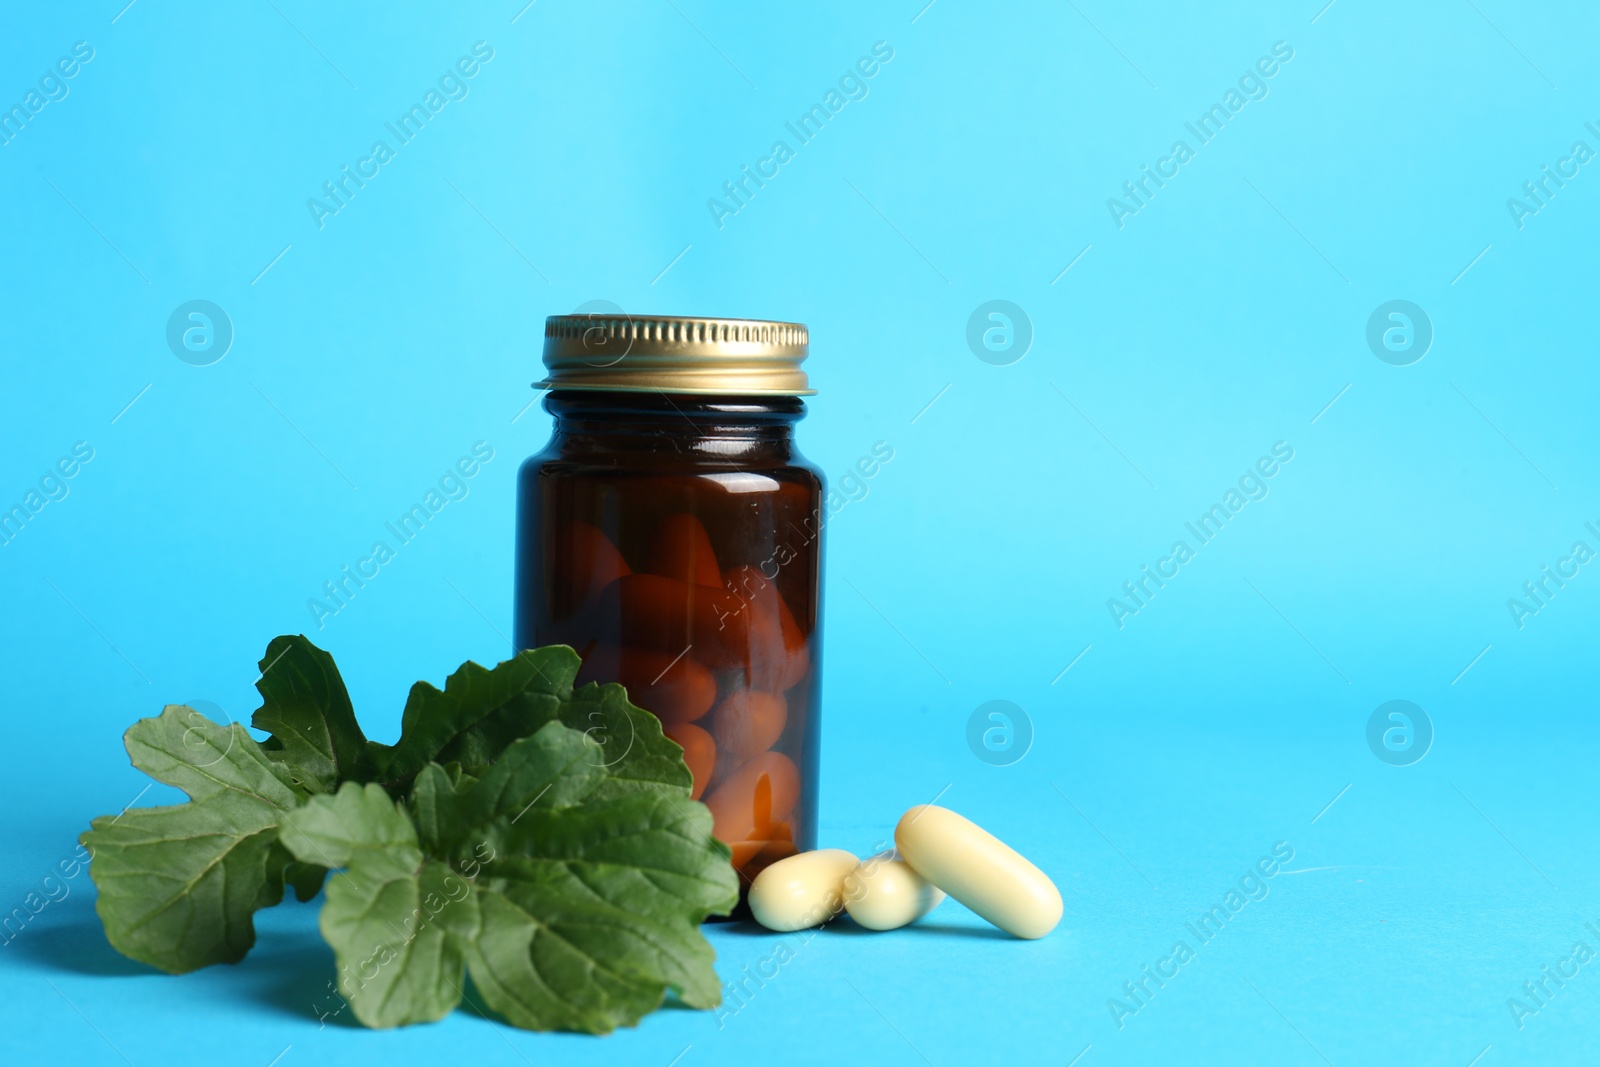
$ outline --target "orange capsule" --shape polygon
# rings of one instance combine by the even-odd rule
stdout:
[[[747,860],[756,855],[771,840],[793,840],[793,834],[786,822],[798,800],[800,783],[798,769],[787,756],[769,751],[755,756],[727,777],[704,801],[713,814],[715,836],[734,848],[737,866],[741,850]]]
[[[770,838],[756,855],[754,863],[749,866],[763,868],[782,859],[797,854],[798,850],[793,840],[790,826],[786,823],[779,825],[783,833]]]
[[[744,649],[748,683],[751,688],[772,692],[783,692],[798,683],[809,668],[809,653],[806,639],[776,584],[765,577],[757,567],[746,565],[732,568],[725,575],[726,586],[743,602],[747,617],[747,643]]]
[[[684,749],[684,759],[693,777],[691,799],[700,799],[713,773],[716,760],[716,747],[710,734],[701,727],[690,722],[680,722],[664,726],[663,734]]]
[[[747,880],[751,880],[768,866],[799,851],[793,839],[793,829],[788,821],[766,826],[763,839],[741,842],[731,845],[733,866],[737,867]]]
[[[657,649],[675,657],[689,648],[692,658],[714,669],[743,665],[749,636],[749,620],[743,600],[723,590],[652,574],[633,574],[620,579],[607,588],[600,601],[599,616],[602,620],[615,620],[624,644]]]
[[[716,682],[710,671],[690,658],[637,647],[602,645],[586,658],[575,682],[579,685],[595,682],[620,682],[627,690],[631,702],[655,715],[665,723],[686,723],[701,718],[716,701]]]
[[[738,759],[750,758],[773,747],[781,735],[787,720],[787,703],[783,695],[740,688],[720,701],[715,710],[712,729],[718,749]]]
[[[676,513],[662,520],[654,532],[647,570],[652,573],[699,585],[721,588],[722,577],[710,539],[701,521],[690,513]]]
[[[553,576],[558,599],[555,609],[556,617],[569,617],[580,614],[585,605],[593,603],[607,586],[618,579],[632,573],[625,559],[609,538],[597,526],[581,521],[572,521],[567,527],[551,558],[567,562],[562,572]]]

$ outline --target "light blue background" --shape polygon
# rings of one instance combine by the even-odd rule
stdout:
[[[0,154],[1,504],[9,508],[78,440],[95,456],[1,553],[7,736],[0,911],[20,906],[95,815],[119,810],[144,787],[118,743],[122,729],[168,702],[207,700],[247,720],[257,659],[273,634],[304,631],[335,653],[371,733],[392,738],[408,684],[508,653],[514,470],[549,434],[534,394],[543,317],[601,298],[633,310],[794,319],[811,325],[816,387],[800,445],[836,481],[880,439],[896,454],[828,529],[823,844],[870,851],[907,806],[939,796],[1032,856],[1062,887],[1067,915],[1042,943],[1005,940],[952,902],[919,927],[881,936],[831,929],[809,941],[734,1015],[666,1010],[611,1038],[525,1034],[460,1011],[442,1024],[382,1034],[314,1020],[333,970],[309,905],[266,912],[247,962],[174,979],[119,959],[102,940],[85,875],[0,950],[0,1040],[8,1062],[171,1064],[741,1062],[1024,1063],[1538,1064],[1592,1062],[1600,963],[1590,963],[1519,1029],[1506,1002],[1600,926],[1593,637],[1600,582],[1588,566],[1519,630],[1505,602],[1598,524],[1594,261],[1600,176],[1591,162],[1519,230],[1505,203],[1600,123],[1591,7],[1492,0],[1176,5],[791,4],[496,2],[331,6],[293,0],[8,4],[0,37],[0,103],[14,103],[80,39],[95,56]],[[1289,868],[1120,1030],[1106,1005],[1279,840],[1296,849]],[[1122,630],[1105,604],[1279,440],[1294,460]],[[305,605],[479,440],[496,458],[320,632]],[[895,58],[720,231],[705,205],[881,39]],[[495,58],[321,230],[305,206],[480,39]],[[1295,53],[1252,101],[1120,230],[1105,206],[1279,40]],[[1417,702],[1437,734],[1421,763],[1390,767],[1366,747],[1367,716],[1391,698]],[[1420,363],[1392,367],[1366,347],[1367,316],[1393,298],[1424,307],[1436,336]],[[236,336],[220,363],[191,367],[166,347],[168,315],[193,298],[223,306]],[[1036,736],[1021,761],[990,767],[966,747],[967,716],[993,698],[1025,708]],[[1019,363],[994,367],[966,347],[967,316],[990,298],[1023,306],[1035,339]],[[779,935],[724,926],[709,930],[726,979],[772,955]]]

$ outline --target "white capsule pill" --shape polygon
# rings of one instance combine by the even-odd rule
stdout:
[[[844,883],[845,908],[856,923],[871,930],[893,930],[915,921],[942,903],[946,894],[926,880],[909,865],[889,852],[869,857],[847,876]]]
[[[1019,938],[1034,939],[1045,936],[1059,923],[1063,909],[1062,897],[1050,879],[1027,859],[963,816],[944,808],[931,805],[919,805],[906,811],[895,831],[898,854],[922,876],[986,920]]]
[[[850,852],[839,849],[821,849],[797,854],[771,864],[758,874],[748,891],[748,903],[756,921],[771,930],[782,932],[794,931],[824,924],[837,916],[844,906],[844,880],[859,864],[858,858]]]

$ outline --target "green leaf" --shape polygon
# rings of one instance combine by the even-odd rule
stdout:
[[[283,843],[299,861],[336,868],[348,866],[359,849],[418,851],[418,842],[414,826],[404,811],[380,786],[346,783],[335,795],[314,798],[298,810],[284,817],[280,836]]]
[[[549,902],[530,901],[526,907],[493,891],[480,893],[482,932],[469,963],[474,984],[488,1006],[513,1025],[529,1030],[570,1030],[599,1034],[633,1023],[659,1006],[664,998],[661,984],[629,975],[613,975],[588,952],[548,925]],[[602,930],[613,917],[607,909],[572,903],[553,918],[567,926],[580,928],[589,921]]]
[[[259,665],[262,674],[256,685],[264,704],[252,717],[252,726],[273,735],[261,746],[274,759],[283,763],[301,786],[311,793],[330,793],[343,781],[371,781],[376,774],[368,743],[357,722],[345,686],[331,656],[302,635],[274,638]]]
[[[174,972],[241,958],[254,943],[253,912],[281,901],[286,883],[305,901],[327,884],[319,925],[339,964],[339,990],[361,1021],[374,1028],[437,1020],[458,1004],[469,971],[491,1007],[517,1026],[601,1033],[636,1023],[673,991],[690,1007],[712,1007],[721,999],[710,949],[698,926],[708,915],[728,913],[737,899],[738,880],[704,806],[689,799],[691,779],[678,746],[616,685],[573,687],[579,658],[564,645],[526,652],[490,669],[468,662],[439,689],[418,682],[406,703],[400,740],[392,747],[365,740],[331,657],[302,636],[276,638],[262,662],[262,706],[252,723],[272,736],[258,745],[242,726],[213,724],[191,709],[174,706],[128,730],[127,747],[136,766],[189,794],[190,803],[96,819],[84,838],[108,936],[118,951]]]
[[[660,719],[630,703],[621,684],[590,684],[574,692],[560,707],[560,721],[583,734],[595,751],[593,759],[607,770],[608,777],[600,796],[617,796],[632,792],[657,792],[663,789],[676,796],[689,797],[693,778],[684,761],[681,747],[665,737]]]
[[[278,823],[303,797],[284,768],[269,759],[241,724],[216,724],[190,707],[171,705],[158,717],[139,720],[125,733],[125,744],[133,763],[157,780],[181,789],[191,798],[185,805],[137,809],[95,819],[80,841],[92,852],[91,875],[99,891],[96,906],[111,944],[122,954],[172,973],[184,973],[212,963],[239,961],[254,943],[253,912],[282,900],[285,857],[276,845]]]
[[[563,645],[525,651],[489,670],[469,660],[450,676],[443,691],[423,681],[413,685],[403,713],[401,737],[395,746],[382,754],[384,780],[397,783],[407,781],[430,762],[457,762],[468,768],[491,764],[510,741],[529,734],[556,717],[562,698],[571,691],[571,684],[581,663],[575,652]]]
[[[660,1005],[671,988],[691,1007],[710,1008],[721,1002],[713,951],[698,927],[708,914],[726,914],[737,900],[738,883],[725,847],[711,836],[711,816],[703,805],[662,792],[638,792],[570,809],[534,809],[508,838],[506,858],[489,864],[481,887],[483,930],[469,957],[469,970],[487,1005],[517,1026],[532,1029],[573,1029],[598,1033],[633,1024]]]
[[[557,723],[548,723],[532,736],[514,742],[478,782],[464,775],[452,784],[446,771],[432,763],[419,774],[408,805],[425,849],[432,855],[463,860],[470,856],[503,852],[502,841],[530,809],[568,807],[589,797],[608,780],[597,760],[597,751],[584,736]]]
[[[678,746],[664,736],[659,719],[629,702],[623,686],[589,684],[574,692],[572,683],[582,662],[566,645],[527,651],[489,670],[469,661],[447,680],[443,692],[421,681],[412,690],[403,716],[401,740],[383,755],[383,777],[400,796],[408,791],[409,781],[428,762],[457,763],[479,778],[513,742],[531,735],[556,720],[582,733],[595,751],[590,759],[609,773],[608,795],[664,786],[687,797],[693,783]]]
[[[315,797],[300,810],[284,818],[282,841],[303,862],[320,862],[346,867],[329,882],[319,923],[325,938],[335,951],[340,993],[365,1025],[379,1028],[436,1020],[449,1013],[460,1000],[465,948],[479,931],[478,903],[471,883],[443,863],[423,856],[410,818],[379,785],[347,783],[333,796]]]
[[[407,803],[422,847],[431,855],[443,854],[453,842],[465,835],[466,828],[462,818],[460,793],[470,789],[473,780],[457,776],[452,778],[448,770],[437,764],[429,764],[416,777]]]
[[[563,808],[580,803],[605,781],[608,775],[596,758],[601,752],[582,734],[557,723],[549,723],[531,736],[512,743],[481,779],[460,797],[463,828],[467,833],[481,832],[494,824],[504,824],[507,834],[535,806],[543,810]]]
[[[712,951],[698,927],[707,914],[728,912],[738,897],[727,848],[713,839],[708,809],[664,786],[609,796],[607,770],[595,760],[601,749],[576,729],[551,721],[531,736],[512,742],[481,780],[430,763],[418,773],[406,805],[398,806],[380,786],[345,784],[334,797],[316,797],[283,821],[282,842],[301,861],[345,867],[328,884],[320,926],[338,961],[341,993],[368,1026],[389,1026],[438,1019],[459,1001],[467,968],[490,1006],[520,1027],[604,1032],[635,1023],[674,989],[692,1006],[710,1007],[720,1002]]]
[[[705,916],[733,906],[737,899],[739,877],[728,862],[730,850],[712,836],[713,817],[705,805],[659,792],[652,794],[636,793],[567,809],[534,808],[507,834],[505,860],[490,866],[491,877],[548,883],[558,870],[567,889],[583,891],[631,913],[670,921],[692,915],[695,929]]]
[[[297,900],[303,903],[311,900],[320,892],[329,869],[319,865],[302,863],[293,859],[285,865],[283,877],[286,884],[292,886]]]

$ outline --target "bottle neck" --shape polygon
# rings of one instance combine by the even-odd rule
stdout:
[[[805,414],[804,403],[797,397],[709,396],[644,392],[555,390],[545,396],[544,407],[555,419],[551,449],[568,458],[583,458],[615,453],[670,453],[686,459],[698,457],[722,467],[731,462],[789,463],[793,458],[793,427]]]

